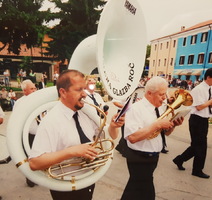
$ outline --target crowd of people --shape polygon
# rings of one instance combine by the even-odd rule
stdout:
[[[14,89],[10,88],[9,89],[8,91],[6,87],[2,87],[0,91],[0,104],[4,112],[5,111],[11,111],[13,109],[16,99],[17,99],[16,94],[13,90]]]
[[[17,96],[15,91],[13,91],[13,88],[8,86],[11,86],[10,81],[10,75],[9,70],[5,70],[5,74],[4,72],[5,77],[4,80],[1,85],[0,90],[0,104],[4,112],[5,111],[9,111],[13,110],[14,105],[18,97]],[[23,84],[22,84],[24,80],[28,80],[29,79],[34,84],[37,89],[42,89],[47,87],[47,83],[48,77],[46,72],[45,71],[38,77],[40,77],[38,83],[36,80],[36,73],[31,70],[30,69],[29,73],[26,73],[26,70],[20,69],[17,75],[17,79],[18,87],[22,87]],[[55,81],[58,78],[54,78]]]
[[[31,142],[31,151],[29,157],[29,165],[32,170],[43,170],[55,164],[74,157],[80,157],[94,161],[98,154],[95,148],[87,143],[92,141],[93,143],[98,127],[82,110],[86,105],[84,100],[102,109],[107,114],[109,108],[98,93],[95,92],[96,80],[93,78],[85,78],[84,74],[76,70],[66,70],[59,74],[55,71],[55,83],[59,99],[58,103],[49,111],[37,126]],[[163,78],[158,76],[140,81],[141,87],[145,88],[144,96],[140,100],[133,103],[125,114],[115,121],[118,113],[114,113],[109,123],[108,130],[109,134],[112,139],[116,139],[121,132],[123,134],[126,162],[129,174],[129,178],[120,200],[135,200],[139,199],[148,200],[155,200],[154,172],[159,163],[159,156],[165,144],[164,138],[172,133],[176,126],[180,126],[184,120],[184,116],[171,121],[166,118],[158,119],[167,108],[164,104],[167,99],[167,93],[170,83]],[[189,129],[191,137],[191,144],[186,151],[172,160],[179,170],[185,170],[182,164],[194,156],[192,175],[201,178],[207,179],[211,176],[203,172],[207,150],[208,119],[212,116],[212,99],[211,95],[212,77],[212,67],[205,72],[203,81],[195,86],[190,88],[193,99],[193,103],[189,120]],[[85,188],[80,190],[65,192],[50,190],[50,194],[54,200],[64,199],[63,200],[76,199],[91,200],[95,187],[95,183]],[[15,108],[20,103],[22,99],[36,90],[35,84],[28,80],[24,80],[21,84],[24,96],[15,103]],[[101,118],[101,114],[93,107],[90,115],[96,115]],[[5,91],[3,88],[0,96],[5,96]],[[125,104],[119,104],[119,110]]]
[[[187,90],[191,90],[196,86],[202,82],[202,81],[198,79],[194,81],[190,80],[192,79],[186,80],[179,78],[174,78],[174,77],[171,79],[166,81],[168,81],[168,87],[170,88],[174,87],[175,88],[181,88]],[[145,87],[146,82],[150,79],[148,78],[142,78],[139,83],[140,87]]]
[[[198,80],[193,81],[189,79],[190,80],[182,80],[179,78],[174,78],[171,80],[169,80],[169,87],[176,87],[188,90],[191,90],[201,82],[201,81],[197,79]]]
[[[31,69],[28,71],[22,69],[21,68],[17,74],[17,78],[18,86],[20,87],[22,82],[27,79],[29,79],[34,83],[35,83],[37,88],[40,88],[40,84],[43,83],[44,83],[43,87],[42,88],[46,87],[48,78],[47,73],[48,72],[44,71],[41,73],[37,73],[35,72]],[[39,74],[37,78],[36,77],[37,74]],[[36,80],[38,79],[39,81]]]

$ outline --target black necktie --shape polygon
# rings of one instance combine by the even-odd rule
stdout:
[[[166,146],[166,140],[164,131],[162,129],[161,134],[163,145],[164,146]],[[160,116],[159,111],[157,107],[155,107],[155,110],[157,118],[161,117]]]
[[[211,98],[211,87],[209,90],[209,99],[208,100],[212,99]],[[209,108],[209,113],[212,114],[212,107],[210,105]]]
[[[80,140],[82,144],[85,143],[90,142],[90,141],[85,134],[82,129],[78,120],[78,112],[76,112],[73,116],[74,119],[76,124],[76,127],[78,131],[80,138]]]
[[[100,107],[93,94],[89,95],[88,95],[93,101],[95,106]],[[97,113],[100,117],[100,114],[98,110],[97,109]],[[101,118],[104,118],[103,114],[102,116],[101,114]]]
[[[95,103],[93,104],[99,107],[99,105],[95,98],[93,94],[91,94],[90,97],[93,101]]]

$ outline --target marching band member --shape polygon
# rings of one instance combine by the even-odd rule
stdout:
[[[194,157],[193,164],[192,175],[202,178],[209,178],[210,176],[206,174],[202,171],[204,167],[206,157],[207,149],[207,138],[209,122],[208,121],[209,117],[212,117],[212,99],[211,95],[212,91],[211,92],[212,80],[212,68],[209,68],[205,73],[204,77],[204,81],[195,87],[191,92],[193,99],[193,103],[191,113],[189,120],[189,127],[191,139],[191,144],[182,154],[177,156],[173,161],[177,166],[179,170],[186,170],[183,166],[183,162],[185,162]]]
[[[97,125],[85,114],[80,109],[85,105],[83,100],[86,96],[84,89],[86,85],[84,75],[80,72],[76,70],[66,70],[59,75],[56,86],[60,99],[58,103],[52,108],[41,122],[38,128],[30,155],[29,163],[32,170],[42,170],[48,168],[53,165],[74,157],[81,157],[92,160],[97,156],[97,152],[95,148],[86,143],[93,140],[93,137],[96,133]],[[95,185],[94,184],[80,190],[64,192],[50,190],[51,195],[54,200],[77,200],[81,199],[86,200],[91,200]],[[118,122],[114,122],[115,116],[113,116],[108,129],[110,136],[114,139],[118,137],[119,129],[124,123],[124,116]]]
[[[91,104],[95,105],[104,111],[106,115],[108,112],[108,110],[109,108],[104,101],[102,97],[99,93],[95,92],[96,88],[96,80],[93,78],[89,77],[86,82],[86,89],[85,91],[87,94],[85,101]],[[85,106],[89,111],[90,112],[94,114],[98,114],[99,116],[99,113],[95,108],[88,105],[85,105]]]
[[[17,108],[26,97],[37,90],[37,88],[36,88],[34,83],[29,79],[27,79],[23,81],[22,80],[21,87],[24,95],[20,98],[18,99],[14,105],[13,110],[17,109]],[[36,120],[33,120],[31,126],[30,124],[29,135],[29,142],[30,146],[32,145],[34,138],[35,133],[38,125],[37,124]],[[30,180],[27,178],[26,177],[26,182],[29,187],[34,187],[35,185],[35,183]]]
[[[160,134],[154,138],[150,138],[156,131],[164,129],[166,130],[165,134],[168,135],[173,131],[175,126],[182,124],[183,118],[170,122],[169,119],[163,119],[157,120],[158,116],[158,110],[161,115],[165,111],[165,107],[162,105],[166,97],[168,86],[166,80],[160,77],[152,77],[147,83],[145,87],[145,93],[143,98],[139,101],[131,105],[130,109],[126,112],[126,116],[124,134],[126,141],[127,139],[128,152],[126,153],[128,170],[129,172],[129,179],[122,196],[120,200],[127,200],[131,199],[136,200],[142,199],[143,200],[155,200],[155,190],[153,180],[153,173],[157,166],[159,157],[159,153],[161,152],[163,145],[162,138]]]

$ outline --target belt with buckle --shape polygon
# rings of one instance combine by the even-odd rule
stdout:
[[[159,152],[146,152],[140,151],[136,151],[137,154],[141,156],[148,157],[154,157],[159,155]],[[134,151],[135,151],[135,150],[134,149]]]

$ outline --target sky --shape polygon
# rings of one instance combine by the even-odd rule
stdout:
[[[185,26],[186,29],[201,22],[207,21],[208,20],[212,20],[212,0],[138,0],[140,3],[146,23],[147,35],[147,41],[148,43],[153,39],[175,33],[181,30],[181,26]],[[43,10],[48,8],[52,8],[52,12],[54,9],[54,5],[47,0],[44,1]],[[54,22],[50,24],[51,26]]]

